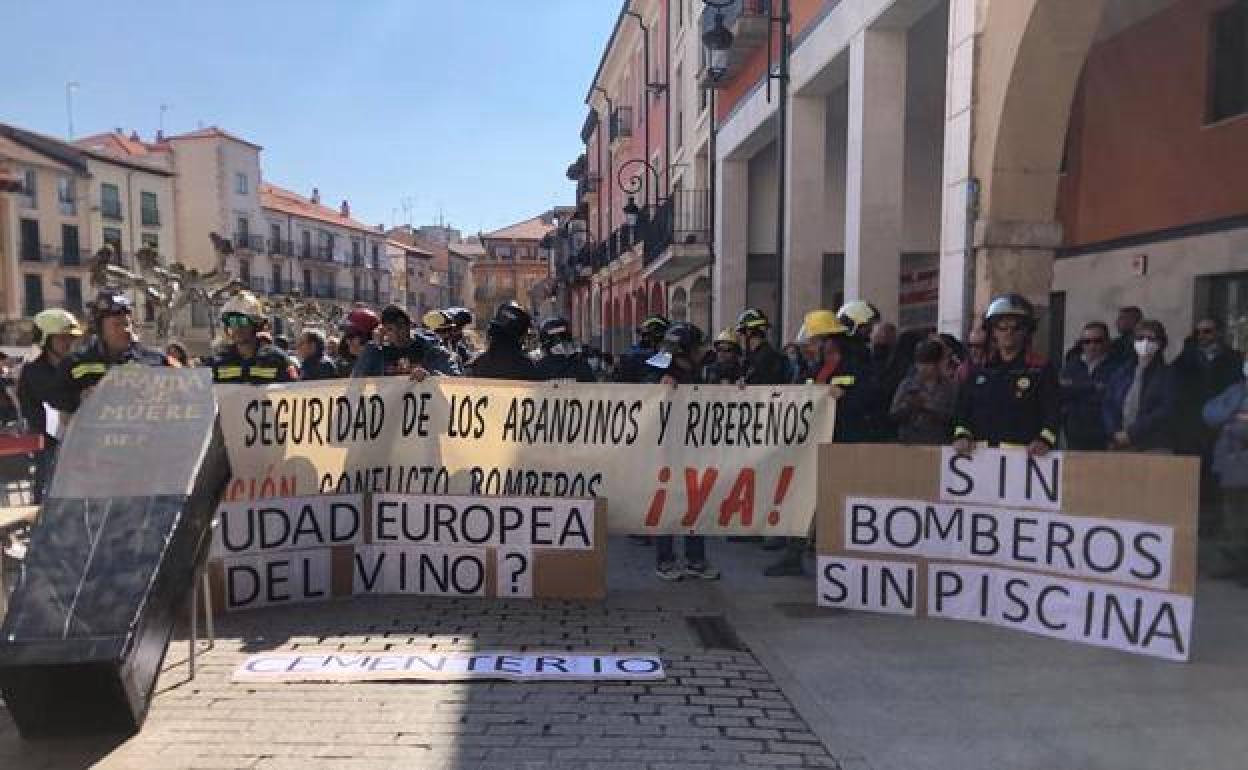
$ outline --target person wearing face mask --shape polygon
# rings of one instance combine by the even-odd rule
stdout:
[[[645,363],[646,369],[645,382],[672,386],[701,384],[701,378],[697,363],[704,347],[702,330],[695,325],[678,321],[670,326],[659,344],[658,350]],[[674,535],[663,535],[654,537],[656,548],[656,575],[663,581],[678,581],[684,578],[716,580],[720,577],[719,571],[708,563],[705,554],[705,538],[701,536],[684,536],[685,564],[681,565],[675,557]]]
[[[614,372],[614,381],[621,383],[640,383],[645,381],[648,375],[647,362],[658,350],[661,342],[672,324],[665,316],[653,315],[644,319],[636,330],[637,342],[620,357]]]
[[[284,351],[264,340],[261,335],[267,322],[262,305],[255,295],[243,290],[231,298],[222,308],[221,319],[228,341],[208,362],[216,383],[262,385],[295,381],[300,378],[297,366]]]
[[[993,298],[984,317],[984,327],[990,341],[990,354],[983,364],[972,367],[967,380],[960,389],[954,420],[954,448],[960,454],[969,456],[978,444],[993,447],[1025,447],[1032,456],[1044,455],[1056,446],[1060,422],[1060,399],[1057,372],[1044,358],[1030,350],[1037,319],[1033,307],[1022,295],[1011,293]]]
[[[1168,451],[1173,447],[1171,424],[1174,411],[1175,395],[1173,372],[1163,359],[1167,338],[1164,326],[1157,320],[1140,321],[1134,331],[1133,356],[1110,378],[1104,402],[1103,419],[1111,450]]]
[[[475,358],[469,367],[468,375],[472,377],[524,381],[539,381],[541,378],[533,361],[524,351],[523,344],[532,326],[532,318],[526,309],[513,300],[500,305],[488,327],[488,345],[486,350]]]
[[[541,356],[537,362],[538,377],[545,381],[569,381],[592,383],[597,381],[595,374],[583,356],[581,349],[572,336],[569,323],[563,318],[549,318],[539,325],[539,341]]]

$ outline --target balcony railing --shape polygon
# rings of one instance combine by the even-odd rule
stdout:
[[[145,209],[141,211],[141,225],[149,227],[160,227],[160,220],[159,211],[156,210]]]
[[[121,202],[112,200],[103,200],[100,207],[101,216],[108,219],[119,220],[123,219]]]
[[[253,291],[262,292],[266,292],[267,282],[263,276],[254,276],[254,275],[240,281]]]
[[[330,285],[319,285],[313,287],[312,296],[317,298],[330,299],[335,298],[336,292],[335,287]]]
[[[267,250],[269,255],[294,256],[294,244],[291,240],[275,239],[269,238],[267,244]]]
[[[270,291],[271,294],[291,294],[295,292],[297,285],[294,281],[277,278],[271,278],[270,281],[271,286]]]
[[[85,267],[94,256],[89,250],[81,249],[70,249],[62,248],[60,251],[62,265],[66,267]]]
[[[682,245],[709,244],[711,240],[711,220],[712,202],[709,190],[676,190],[670,198],[649,209],[647,219],[638,223],[644,243],[643,262],[648,265],[660,257],[673,244]]]
[[[233,246],[236,251],[241,251],[245,250],[257,253],[261,253],[264,249],[264,238],[259,235],[254,235],[246,233],[235,233],[233,240]]]
[[[577,201],[580,202],[586,195],[595,194],[599,191],[601,176],[597,172],[587,174],[578,180],[577,187]]]

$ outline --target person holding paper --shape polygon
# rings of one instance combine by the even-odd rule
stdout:
[[[954,447],[959,454],[969,455],[977,442],[997,447],[1026,447],[1034,457],[1045,454],[1056,446],[1060,420],[1060,406],[1058,376],[1053,366],[1030,349],[1036,325],[1036,316],[1031,303],[1020,295],[1011,293],[997,297],[990,304],[983,323],[991,344],[988,356],[983,364],[973,367],[965,384],[960,390],[954,421]]]
[[[36,456],[36,469],[32,499],[35,504],[41,504],[54,465],[60,430],[59,421],[59,413],[46,402],[46,396],[57,388],[58,367],[85,333],[77,319],[68,311],[56,307],[39,312],[34,318],[34,323],[40,334],[42,350],[39,356],[23,366],[18,382],[17,391],[21,411],[30,433],[44,436],[44,447]]]

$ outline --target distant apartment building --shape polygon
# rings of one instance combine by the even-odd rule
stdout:
[[[473,262],[471,270],[474,287],[472,309],[480,324],[492,316],[500,303],[514,300],[525,306],[536,316],[539,311],[532,301],[532,292],[535,286],[549,279],[549,261],[541,246],[542,239],[556,229],[553,212],[546,213],[482,235],[481,242],[484,254]]]
[[[124,152],[107,142],[72,144],[0,123],[0,163],[21,183],[0,194],[0,291],[3,319],[13,323],[28,319],[46,307],[63,307],[81,315],[92,292],[88,269],[90,260],[106,245],[111,247],[112,257],[120,267],[134,268],[134,253],[148,247],[168,263],[177,252],[179,240],[175,215],[175,173],[163,159]],[[8,323],[5,338],[14,342],[29,334],[29,325]],[[151,309],[136,296],[140,322],[151,319]]]
[[[391,300],[390,260],[385,250],[387,238],[382,228],[369,226],[352,218],[349,203],[344,200],[337,209],[321,205],[319,189],[308,198],[269,183],[260,185],[261,229],[253,235],[237,234],[234,244],[245,243],[241,250],[235,245],[237,277],[257,292],[265,294],[299,294],[304,297],[334,302],[346,307],[359,303],[375,306],[385,305]]]
[[[392,280],[391,287],[391,302],[404,306],[413,319],[418,319],[430,310],[439,307],[431,282],[433,254],[430,250],[398,237],[392,237],[387,233],[386,250],[390,263]]]

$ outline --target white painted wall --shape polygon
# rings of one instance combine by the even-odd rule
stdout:
[[[1171,340],[1168,356],[1178,353],[1177,342],[1190,331],[1193,321],[1196,277],[1248,271],[1248,228],[1216,233],[1056,260],[1053,290],[1066,292],[1065,346],[1070,347],[1085,322],[1102,319],[1112,326],[1119,306],[1138,305],[1147,317],[1163,321]],[[1147,275],[1133,274],[1132,259],[1138,255],[1147,255]]]

